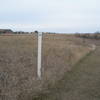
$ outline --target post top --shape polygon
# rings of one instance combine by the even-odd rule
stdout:
[[[38,32],[38,34],[42,34],[42,32]]]
[[[40,32],[39,31],[38,36],[42,36],[42,32]]]

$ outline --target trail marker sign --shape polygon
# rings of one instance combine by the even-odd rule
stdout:
[[[37,64],[37,75],[40,80],[41,78],[42,70],[41,72],[42,64],[42,32],[39,32],[38,35],[38,51]]]

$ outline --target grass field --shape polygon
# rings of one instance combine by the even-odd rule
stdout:
[[[42,79],[41,81],[37,79],[37,36],[36,34],[34,35],[10,35],[6,36],[1,35],[0,38],[0,84],[0,99],[3,100],[33,100],[34,97],[41,93],[41,90],[43,93],[48,92],[49,88],[51,88],[64,77],[65,73],[69,73],[73,68],[76,63],[85,56],[91,51],[91,43],[87,42],[88,43],[84,43],[82,39],[74,37],[73,35],[50,34],[45,35],[44,33],[43,38],[43,44],[42,51],[43,49],[42,56]]]
[[[93,43],[96,43],[98,45],[95,51],[94,51],[90,53],[78,62],[71,71],[66,73],[62,79],[62,80],[59,81],[54,87],[49,89],[49,92],[44,94],[42,93],[39,95],[34,99],[32,100],[100,100],[100,45],[99,43],[100,41],[96,41]]]

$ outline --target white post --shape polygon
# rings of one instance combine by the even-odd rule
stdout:
[[[37,64],[37,74],[39,79],[41,79],[41,66],[42,62],[41,64],[42,58],[42,32],[40,33],[38,33],[38,51]]]

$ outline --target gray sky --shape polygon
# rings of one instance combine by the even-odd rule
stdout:
[[[10,28],[14,30],[14,31],[18,30],[27,31],[32,31],[36,30],[40,31],[57,32],[91,32],[100,31],[100,0],[0,0],[0,28]]]

